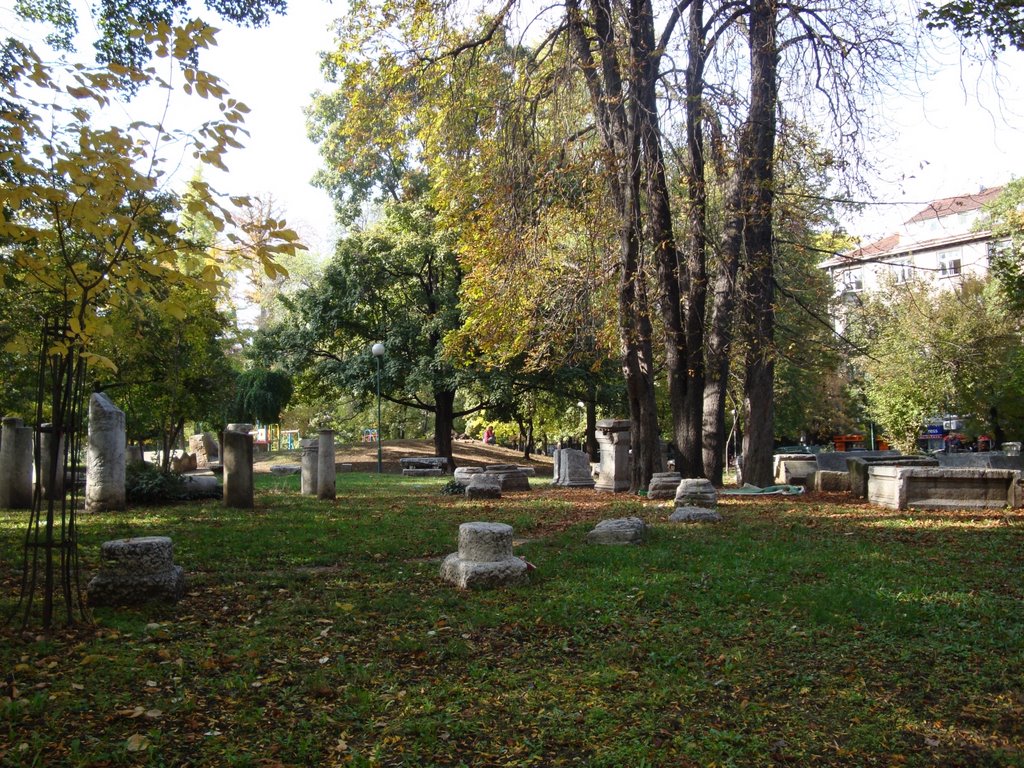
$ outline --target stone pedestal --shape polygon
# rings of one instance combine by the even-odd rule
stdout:
[[[13,509],[28,509],[32,507],[33,485],[33,429],[24,425],[22,419],[9,416],[2,419],[2,435],[0,435],[0,508]]]
[[[600,466],[598,479],[594,487],[597,491],[616,492],[628,491],[630,487],[630,420],[605,419],[597,421],[596,436],[600,451]]]
[[[336,480],[334,430],[321,430],[319,434],[317,486],[317,498],[328,500],[336,498]]]
[[[228,507],[251,509],[254,505],[253,464],[253,436],[245,432],[225,430],[223,440],[223,453],[224,505]]]
[[[319,456],[319,438],[301,439],[301,495],[315,496],[317,492]]]
[[[527,579],[528,564],[512,554],[513,528],[508,525],[499,523],[472,522],[461,524],[459,529],[458,552],[450,554],[442,564],[440,572],[442,578],[463,589],[489,588],[524,583]]]
[[[90,399],[89,414],[86,487],[86,511],[123,510],[126,505],[125,476],[126,462],[126,446],[125,413],[119,409],[102,393],[93,393]]]
[[[63,498],[65,486],[65,466],[64,435],[60,436],[59,440],[52,430],[54,425],[47,423],[40,428],[40,477],[36,479],[41,488],[42,498],[47,500],[51,498],[58,500]],[[52,479],[53,488],[49,487]],[[50,468],[55,464],[54,470]]]
[[[175,602],[181,598],[185,590],[184,569],[173,564],[173,546],[170,537],[141,537],[104,542],[101,546],[101,571],[88,585],[88,601],[91,606],[110,605],[132,605],[152,601],[164,601]]]

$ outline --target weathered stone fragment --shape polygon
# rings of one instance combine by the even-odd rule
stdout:
[[[676,507],[674,512],[669,517],[670,522],[717,522],[722,520],[721,514],[716,510],[703,507],[691,506]]]
[[[175,602],[181,598],[185,590],[185,581],[183,569],[173,564],[173,546],[170,538],[157,536],[114,540],[101,544],[101,569],[99,574],[91,580],[87,588],[89,604],[93,606],[108,605],[132,605],[152,601],[166,601]]]
[[[717,508],[717,493],[712,483],[704,478],[689,478],[680,480],[675,497],[675,507],[700,507],[713,510]]]
[[[638,517],[602,520],[587,534],[586,539],[587,543],[602,544],[639,544],[645,541],[648,529],[646,523]]]
[[[468,486],[472,478],[476,475],[484,472],[483,467],[460,467],[454,470],[453,480],[464,487]]]
[[[680,472],[666,472],[664,473],[654,473],[648,488],[647,497],[651,499],[660,500],[667,500],[675,498],[681,478]]]
[[[467,499],[496,499],[501,498],[501,479],[496,474],[492,473],[483,472],[475,475],[470,479],[465,491]]]

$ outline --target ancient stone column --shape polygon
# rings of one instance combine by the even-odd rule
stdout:
[[[336,478],[334,436],[333,430],[321,430],[319,434],[318,453],[317,496],[321,499],[336,499]]]
[[[595,486],[596,490],[616,492],[628,491],[631,485],[629,464],[630,436],[630,420],[605,419],[597,422],[596,438],[600,448],[600,461],[599,478]]]
[[[317,484],[318,478],[319,438],[301,439],[301,495],[317,496],[318,491]]]
[[[2,436],[0,436],[0,508],[13,509],[27,509],[32,507],[33,429],[25,426],[20,418],[9,416],[2,419]]]
[[[65,469],[64,436],[60,437],[58,446],[54,455],[54,444],[57,440],[52,424],[43,424],[40,431],[41,469],[41,476],[38,481],[44,499],[61,499],[64,493]],[[57,464],[53,473],[53,489],[49,487],[51,476],[51,462]]]
[[[223,440],[223,475],[224,485],[223,499],[225,507],[251,509],[254,505],[253,464],[253,436],[245,432],[225,430]]]
[[[125,414],[113,404],[104,393],[94,393],[90,396],[86,484],[86,511],[123,510],[126,505],[125,489],[126,445]]]

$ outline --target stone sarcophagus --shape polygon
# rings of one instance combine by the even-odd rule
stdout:
[[[893,509],[988,509],[1019,508],[1021,504],[1021,472],[1013,470],[987,469],[962,469],[874,465],[868,467],[868,502]]]

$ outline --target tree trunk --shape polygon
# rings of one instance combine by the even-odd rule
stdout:
[[[578,0],[566,0],[567,27],[576,60],[587,87],[604,150],[605,174],[618,219],[619,237],[619,327],[623,370],[632,425],[631,436],[632,445],[631,488],[636,491],[647,486],[651,476],[660,466],[659,437],[654,389],[654,370],[652,350],[652,330],[643,272],[640,264],[642,227],[640,194],[642,177],[637,90],[624,90],[615,31],[615,15],[609,0],[592,0],[591,17],[585,21]],[[643,15],[642,0],[630,5],[629,48],[634,52],[640,49],[640,25],[637,18]]]
[[[449,470],[454,470],[456,466],[453,454],[452,436],[454,424],[454,404],[456,392],[452,390],[441,390],[433,392],[435,405],[434,414],[435,419],[434,428],[434,448],[436,456],[449,458]]]
[[[596,462],[600,460],[599,455],[599,447],[596,438],[596,403],[593,399],[585,401],[586,419],[585,448],[592,462]]]
[[[776,0],[753,0],[750,16],[751,89],[750,123],[754,131],[751,156],[752,208],[744,227],[747,258],[744,280],[744,328],[747,339],[747,353],[744,386],[747,429],[744,440],[744,477],[747,482],[761,486],[773,484],[772,457],[774,449],[774,250],[773,246],[774,152],[776,133],[777,81]]]

